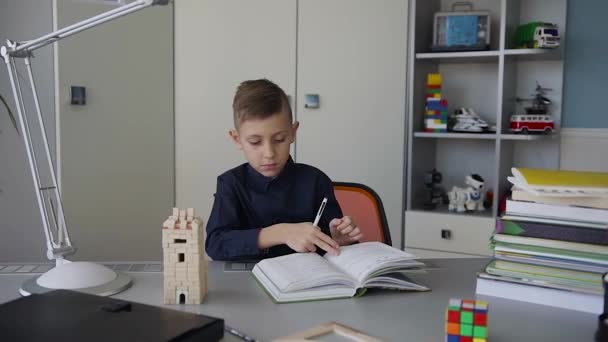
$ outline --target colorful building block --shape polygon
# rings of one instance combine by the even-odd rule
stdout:
[[[441,75],[437,73],[427,73],[426,95],[425,99],[426,99],[424,127],[425,132],[432,132],[436,133],[443,132],[447,132],[448,116],[448,101],[442,98],[442,90],[441,86],[442,80]]]
[[[441,120],[444,123],[447,118],[447,116],[441,115],[426,115],[425,118],[426,120],[433,119]]]
[[[442,79],[441,74],[437,73],[429,73],[427,76],[427,85],[438,85],[440,86],[442,82]]]
[[[488,303],[484,301],[466,300],[452,298],[449,302],[446,312],[446,342],[488,342],[488,337],[487,317],[489,307]]]
[[[425,121],[426,129],[446,129],[447,131],[447,123],[442,122],[442,120],[434,119],[430,119]]]
[[[448,114],[447,110],[426,110],[426,115],[448,115]]]

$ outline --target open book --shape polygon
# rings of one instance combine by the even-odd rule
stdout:
[[[339,257],[327,254],[321,256],[316,253],[296,253],[284,256],[262,260],[253,268],[253,275],[277,303],[350,297],[362,295],[367,288],[375,287],[428,292],[429,288],[411,282],[406,275],[406,271],[420,271],[424,264],[415,260],[415,256],[379,242],[367,242],[348,246],[341,247]]]

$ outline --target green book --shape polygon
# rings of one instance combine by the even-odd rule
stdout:
[[[341,298],[355,297],[363,294],[367,288],[386,288],[399,290],[422,291],[429,291],[427,287],[411,282],[403,271],[420,271],[424,264],[416,260],[415,256],[379,242],[367,242],[341,247],[339,257],[327,254],[321,256],[316,253],[296,253],[279,257],[262,260],[253,268],[253,275],[266,292],[278,303],[319,300]]]
[[[608,246],[573,242],[534,237],[530,237],[514,235],[495,233],[492,237],[494,241],[499,242],[516,244],[540,247],[544,247],[563,250],[569,250],[601,255],[608,255]]]
[[[597,293],[601,293],[603,288],[602,274],[543,266],[497,260],[490,262],[486,268],[486,273],[499,276],[503,276],[539,282],[565,286],[569,286],[573,288],[585,289]]]
[[[496,252],[517,253],[538,256],[557,258],[568,260],[572,260],[599,264],[604,265],[608,265],[608,255],[601,253],[592,253],[583,251],[566,249],[554,248],[503,242],[492,239],[491,247]]]

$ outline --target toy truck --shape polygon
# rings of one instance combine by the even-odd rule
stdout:
[[[520,25],[517,29],[515,37],[515,44],[517,48],[557,48],[560,44],[560,37],[557,25],[543,22],[531,22],[527,24]]]

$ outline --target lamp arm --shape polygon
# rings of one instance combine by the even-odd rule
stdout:
[[[74,253],[77,249],[72,246],[67,229],[60,192],[58,188],[56,175],[51,156],[31,65],[32,51],[88,29],[153,5],[166,5],[170,0],[138,0],[50,33],[36,39],[24,42],[6,41],[6,46],[0,47],[0,54],[4,60],[9,76],[22,138],[26,148],[30,168],[46,239],[47,249],[47,258],[61,263],[65,257]],[[43,181],[40,175],[38,160],[33,145],[24,98],[15,61],[18,58],[23,59],[28,73],[32,96],[37,114],[37,118],[43,143],[46,160],[46,166],[50,175],[50,185],[42,185]]]
[[[166,5],[170,0],[138,0],[117,8],[68,26],[32,40],[13,44],[12,48],[8,51],[8,54],[15,57],[24,57],[32,51],[70,36],[85,30],[140,10],[153,5]]]

